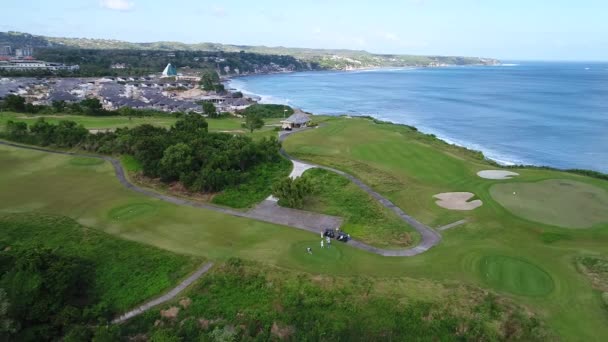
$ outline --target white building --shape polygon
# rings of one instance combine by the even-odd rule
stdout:
[[[8,61],[0,61],[0,69],[5,70],[16,70],[20,71],[37,70],[43,70],[58,71],[62,70],[67,71],[72,71],[79,70],[79,65],[67,65],[59,63],[51,63],[43,61],[33,60],[27,60],[13,59]]]

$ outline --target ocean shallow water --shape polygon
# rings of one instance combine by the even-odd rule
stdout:
[[[340,72],[330,71],[250,76],[230,79],[229,86],[261,97],[262,102],[286,104],[317,114],[340,115],[370,115],[379,119],[416,126],[422,132],[434,134],[448,142],[483,151],[486,156],[504,164],[522,164],[543,165],[561,168],[576,168],[589,169],[608,173],[608,63],[515,62],[496,66],[473,66],[434,68],[395,68]]]

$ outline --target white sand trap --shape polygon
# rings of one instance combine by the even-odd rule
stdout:
[[[475,196],[474,194],[469,192],[454,192],[450,193],[442,193],[432,196],[437,199],[436,204],[444,208],[452,210],[472,210],[482,205],[483,204],[481,200],[475,200],[468,202],[468,200]]]
[[[499,180],[510,179],[515,176],[518,176],[519,174],[515,172],[508,171],[502,170],[482,170],[477,173],[478,176],[482,178],[489,179]]]

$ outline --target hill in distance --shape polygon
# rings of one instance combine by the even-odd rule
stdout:
[[[320,49],[277,47],[237,45],[214,43],[199,43],[193,44],[165,41],[145,43],[138,43],[106,39],[48,37],[25,33],[9,31],[10,32],[0,32],[0,46],[11,45],[13,49],[25,46],[40,48],[92,49],[99,50],[143,50],[166,51],[183,51],[244,52],[269,55],[285,55],[294,57],[306,62],[313,62],[326,69],[352,69],[378,67],[425,66],[460,65],[492,65],[500,63],[497,59],[490,58],[449,56],[430,56],[387,54],[375,54],[361,50],[333,49]]]

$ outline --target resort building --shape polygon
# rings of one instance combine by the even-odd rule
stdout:
[[[306,127],[311,120],[309,115],[305,113],[298,109],[289,117],[281,122],[283,129],[291,130],[292,129]]]
[[[67,71],[74,71],[79,69],[79,65],[67,65],[60,63],[53,63],[31,59],[12,59],[8,61],[0,61],[0,69],[7,70],[16,70],[20,71],[37,70],[43,70],[58,71],[62,70]]]

